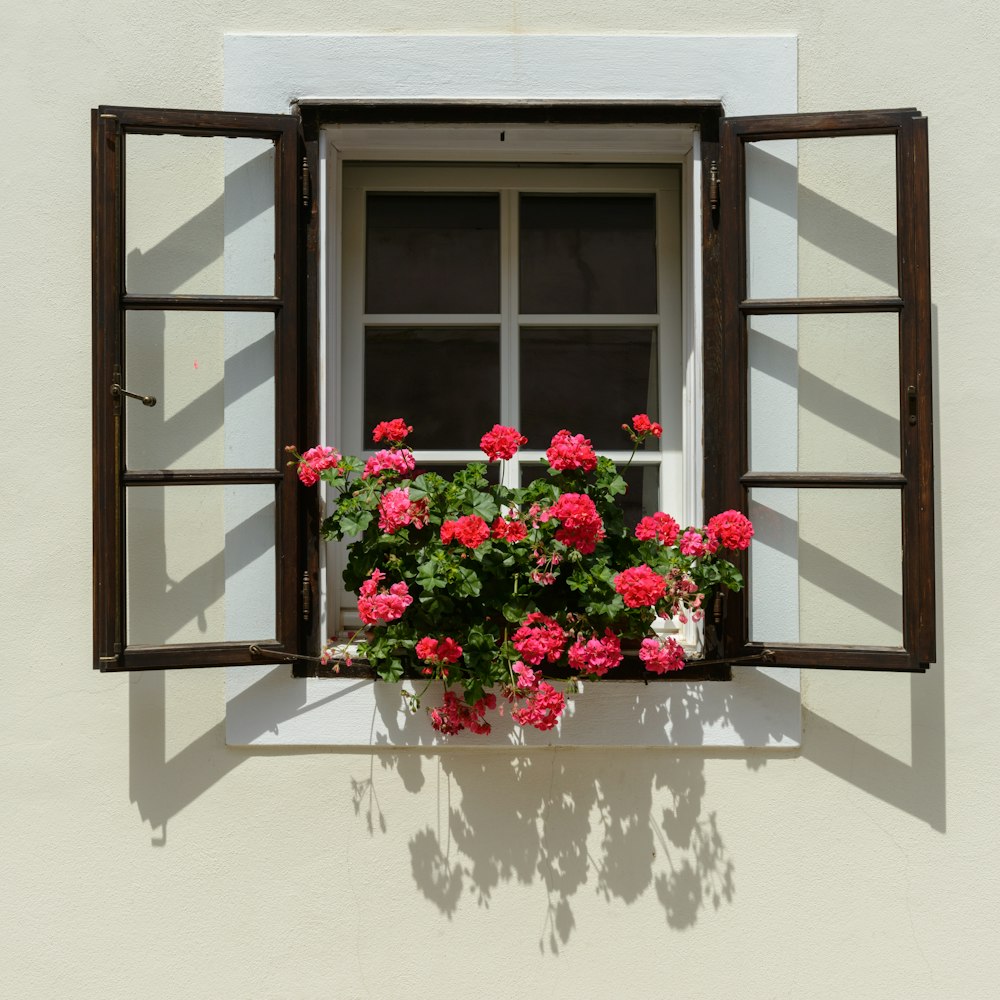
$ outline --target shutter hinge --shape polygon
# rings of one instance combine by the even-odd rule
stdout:
[[[303,157],[302,162],[302,205],[306,208],[310,208],[311,198],[311,177],[307,157]]]
[[[301,591],[301,606],[302,620],[307,623],[310,619],[311,607],[311,577],[308,570],[303,573]]]
[[[720,197],[720,186],[718,162],[713,160],[709,164],[709,189],[708,193],[710,210],[714,212],[718,210]]]

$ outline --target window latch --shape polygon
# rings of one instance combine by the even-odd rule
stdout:
[[[709,189],[708,193],[710,210],[714,212],[718,210],[720,201],[720,188],[719,169],[718,162],[713,160],[709,165]]]
[[[155,406],[157,401],[155,396],[137,394],[126,389],[117,382],[113,382],[110,388],[112,396],[119,400],[122,396],[135,399],[141,401],[144,406],[151,407]]]

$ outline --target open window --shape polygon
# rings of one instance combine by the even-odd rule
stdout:
[[[283,446],[301,439],[304,429],[302,287],[301,155],[295,117],[106,107],[93,111],[93,222],[94,602],[95,666],[103,671],[236,665],[254,662],[251,646],[294,653],[304,648],[305,498],[284,470]],[[244,227],[257,229],[256,253],[236,267],[225,267],[227,234]],[[242,412],[264,413],[263,433],[243,434]],[[217,188],[199,202],[191,197],[215,177]]]
[[[777,665],[887,670],[924,670],[934,659],[934,556],[927,120],[910,110],[723,119],[721,130],[721,217],[723,317],[718,340],[718,407],[706,397],[706,418],[719,455],[717,504],[747,510],[757,530],[752,546],[742,559],[747,589],[728,597],[724,637],[727,655],[737,658],[770,649]],[[774,252],[760,237],[771,215],[796,209],[799,269],[796,284],[777,288],[761,280],[760,254]],[[831,191],[795,187],[797,205],[783,204],[774,181],[803,163],[821,162]],[[794,436],[775,425],[773,401],[779,393],[792,394],[800,416]],[[797,615],[774,615],[774,607],[797,607]]]
[[[749,509],[758,531],[744,569],[749,591],[728,597],[710,655],[742,659],[771,650],[778,665],[915,670],[932,661],[934,596],[926,134],[923,119],[913,111],[724,119],[718,134],[719,107],[544,108],[434,107],[435,125],[515,120],[613,125],[686,122],[699,131],[697,259],[685,258],[685,273],[702,273],[698,294],[704,330],[704,510]],[[318,433],[318,230],[304,151],[316,178],[315,108],[302,146],[296,116],[102,108],[94,113],[94,244],[95,666],[109,670],[249,664],[281,654],[315,655],[318,548],[315,497],[284,472],[283,445],[310,442]],[[782,145],[835,137],[876,137],[892,146],[897,285],[889,291],[754,287],[755,226],[764,212],[783,216],[776,230],[796,245],[795,152]],[[820,464],[797,424],[792,449],[768,454],[768,385],[794,383],[794,409],[858,360],[891,371],[898,432],[894,466],[854,455],[851,462]],[[524,311],[528,349],[549,350],[579,318],[574,308]],[[597,340],[623,322],[646,351],[655,308],[598,309]],[[395,304],[363,327],[370,309],[359,306],[361,344],[389,342],[416,314]],[[556,201],[536,190],[503,196],[515,219],[520,198],[544,223],[568,207],[572,180]],[[223,185],[217,201],[180,211],[187,185],[200,169],[216,171]],[[883,605],[851,621],[843,591],[862,580]],[[500,308],[465,308],[477,333],[510,321]],[[412,184],[386,179],[372,211],[383,216]],[[422,108],[385,109],[385,121],[421,121]],[[799,594],[811,586],[823,627],[815,629]],[[874,556],[855,538],[870,526],[879,541]],[[206,238],[217,243],[199,268],[197,245]],[[776,203],[767,201],[775,171],[784,177]],[[418,217],[428,209],[426,193],[406,207]],[[463,180],[437,196],[483,187]],[[640,214],[643,193],[620,195]],[[826,571],[841,574],[833,590],[822,590]],[[666,463],[652,455],[646,464],[662,478]],[[490,205],[453,203],[474,216]],[[439,461],[462,458],[447,441]],[[767,615],[775,603],[784,608],[780,621]],[[358,393],[358,427],[363,423],[364,395]],[[378,108],[354,112],[378,121]],[[143,405],[143,397],[160,396],[158,407]],[[429,349],[446,334],[431,330]],[[614,159],[604,147],[593,160]]]

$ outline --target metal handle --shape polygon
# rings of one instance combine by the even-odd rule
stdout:
[[[150,407],[155,406],[157,401],[155,397],[150,395],[141,395],[127,390],[116,382],[111,385],[111,394],[116,397],[120,396],[124,396],[138,400],[145,406]]]

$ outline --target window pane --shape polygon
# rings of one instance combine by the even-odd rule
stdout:
[[[832,644],[902,646],[902,584],[901,495],[899,491],[850,489],[756,489],[751,490],[749,515],[756,530],[750,552],[750,636],[753,641]]]
[[[275,468],[274,357],[274,314],[177,311],[134,311],[127,313],[125,334],[126,388],[157,399],[155,407],[146,407],[135,400],[125,403],[126,465],[130,470],[192,468]]]
[[[899,377],[898,317],[894,314],[840,314],[836,315],[758,316],[750,317],[748,354],[749,370],[750,466],[757,471],[899,472],[900,468]]]
[[[633,414],[645,412],[658,421],[657,336],[656,328],[638,329],[522,328],[520,344],[520,429],[534,448],[545,448],[557,430],[565,428],[590,438],[597,449],[629,450],[632,444],[620,425],[630,422]],[[646,447],[659,448],[659,442],[652,437]]]
[[[495,194],[464,195],[409,193],[367,195],[365,310],[370,313],[499,313],[499,196]]]
[[[643,516],[650,515],[659,509],[659,465],[633,465],[624,470],[619,466],[619,472],[625,480],[628,488],[625,496],[619,498],[626,524],[630,529],[635,527]],[[524,487],[538,478],[549,475],[543,466],[524,463],[521,467],[521,483]]]
[[[520,312],[540,314],[655,313],[657,309],[655,211],[654,195],[631,196],[620,195],[522,195],[520,201]]]
[[[409,441],[414,449],[478,449],[481,436],[500,420],[500,332],[494,328],[368,328],[365,332],[364,389],[364,417],[365,435],[377,422],[400,416],[415,428]]]
[[[275,490],[273,486],[231,485],[223,486],[129,487],[126,500],[128,644],[168,644],[188,642],[249,641],[276,637],[275,610],[276,576],[275,551]]]
[[[201,294],[274,295],[275,216],[274,211],[274,142],[263,139],[127,134],[126,139],[125,271],[127,291],[136,294]],[[239,263],[223,260],[231,237],[238,241]]]
[[[748,293],[751,298],[895,295],[897,288],[896,169],[894,136],[878,135],[746,143]]]

